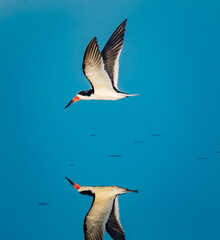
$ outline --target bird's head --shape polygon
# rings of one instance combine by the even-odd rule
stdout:
[[[70,105],[80,100],[80,96],[78,93],[67,105],[65,108],[69,107]]]
[[[78,184],[70,180],[69,178],[65,177],[74,188],[77,189],[78,192],[84,195],[93,196],[94,196],[95,192],[94,194],[93,187],[81,186]]]
[[[76,102],[80,100],[88,100],[92,99],[93,93],[94,95],[94,90],[92,89],[88,89],[90,90],[85,90],[78,93],[68,104],[65,108],[69,107],[71,104]]]

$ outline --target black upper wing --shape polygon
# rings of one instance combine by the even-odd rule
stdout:
[[[126,23],[127,19],[121,23],[111,36],[103,49],[101,53],[102,58],[104,63],[104,67],[110,78],[115,88],[118,89],[118,79],[119,63],[119,59],[121,51],[123,44],[125,32]]]
[[[100,52],[99,49],[96,37],[91,40],[86,49],[83,60],[82,69],[83,67],[83,72],[87,78],[90,82],[94,91],[96,92],[101,91],[101,92],[106,89],[109,90],[113,90],[113,87],[112,82],[108,74],[104,68],[104,65],[102,57]]]

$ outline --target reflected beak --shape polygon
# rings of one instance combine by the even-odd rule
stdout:
[[[70,178],[65,177],[70,183],[72,186],[78,190],[80,187],[80,185],[76,183],[75,183],[69,179]]]
[[[69,107],[71,104],[76,102],[80,100],[81,99],[77,96],[73,98],[68,104],[65,108]]]

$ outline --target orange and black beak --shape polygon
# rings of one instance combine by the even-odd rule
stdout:
[[[70,178],[65,177],[70,183],[73,187],[77,189],[77,190],[80,189],[80,185],[76,183],[75,183],[69,179]]]
[[[81,99],[77,96],[73,98],[68,104],[65,108],[69,107],[71,104],[76,102],[80,100]]]

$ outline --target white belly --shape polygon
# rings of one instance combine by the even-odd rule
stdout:
[[[97,93],[96,95],[96,93],[92,96],[93,98],[91,99],[98,100],[116,100],[121,99],[126,97],[126,95],[121,93],[113,92],[106,92],[101,93]]]
[[[80,95],[80,99],[85,100],[116,100],[124,98],[128,95],[121,93],[120,93],[113,91],[102,91],[101,93],[101,91],[96,93],[96,92],[88,97],[87,96],[81,97]]]

